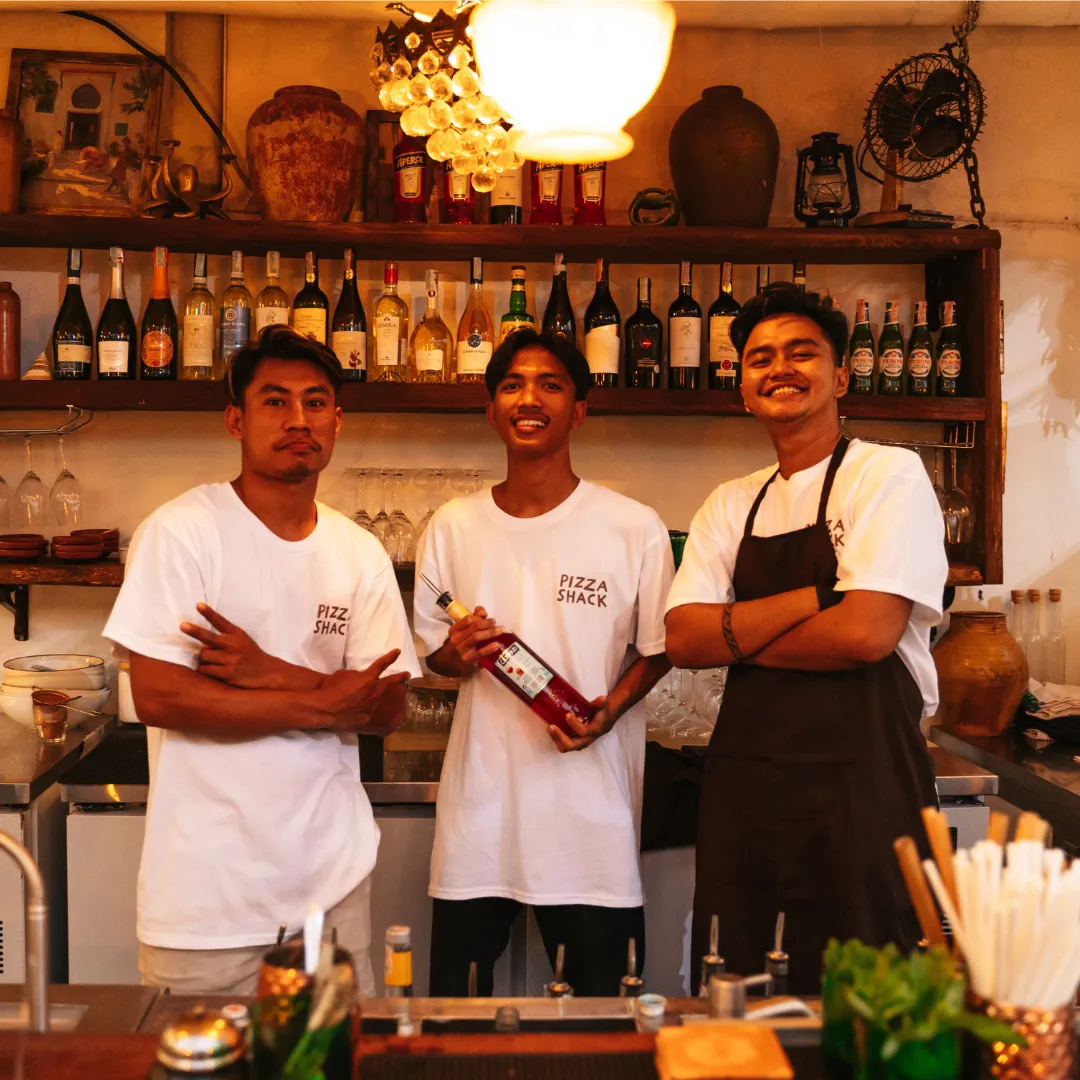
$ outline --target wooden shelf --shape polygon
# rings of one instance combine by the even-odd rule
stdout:
[[[221,382],[59,381],[10,382],[0,386],[0,410],[64,409],[68,404],[98,411],[221,411],[226,405],[225,388]],[[340,398],[346,412],[431,413],[481,413],[489,396],[482,385],[365,383],[347,383]],[[688,391],[596,388],[588,395],[589,410],[592,415],[746,416],[741,397],[736,391]],[[980,398],[915,398],[848,395],[841,403],[841,414],[852,419],[952,421],[985,419],[985,402]]]
[[[32,563],[0,562],[0,585],[62,585],[119,587],[123,581],[125,567],[115,558],[89,563],[72,563],[48,557]]]
[[[977,567],[963,564],[950,564],[947,580],[947,586],[978,586],[984,583],[982,572]]]
[[[612,225],[608,227],[372,224],[152,219],[33,214],[0,215],[0,247],[107,249],[111,245],[145,251],[161,244],[176,252],[203,252],[224,255],[237,248],[252,256],[274,249],[286,257],[301,257],[309,249],[326,258],[340,258],[344,247],[353,247],[359,259],[414,261],[465,260],[478,255],[493,261],[546,261],[559,251],[572,263],[604,256],[614,263],[709,262],[730,259],[738,262],[777,263],[801,259],[813,264],[926,263],[957,254],[1000,248],[1000,233],[987,229],[904,229],[888,230],[777,228],[748,229]]]

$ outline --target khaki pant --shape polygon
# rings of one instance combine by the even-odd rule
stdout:
[[[191,950],[163,948],[140,943],[138,963],[143,984],[169,990],[181,994],[204,994],[249,996],[256,994],[258,973],[262,958],[271,949],[270,945],[224,949]],[[371,961],[370,897],[371,876],[326,913],[325,928],[327,934],[336,927],[338,944],[352,955],[356,970],[358,991],[361,996],[374,996],[375,984]]]

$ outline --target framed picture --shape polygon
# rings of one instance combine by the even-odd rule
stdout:
[[[147,179],[157,147],[161,108],[162,70],[138,54],[114,54],[12,49],[6,107],[23,123],[21,204],[25,210],[49,213],[130,216],[136,214],[146,200]]]

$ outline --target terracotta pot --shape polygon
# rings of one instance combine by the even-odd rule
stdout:
[[[19,211],[20,193],[20,177],[22,157],[23,127],[20,121],[7,109],[0,109],[0,213],[14,213]]]
[[[705,89],[701,100],[690,106],[676,121],[669,139],[670,170],[687,223],[692,226],[727,226],[766,227],[775,190],[779,154],[779,138],[773,122],[763,109],[744,98],[739,86],[716,86]]]
[[[933,655],[939,679],[940,699],[938,719],[945,728],[958,734],[974,736],[993,736],[1001,734],[1011,723],[1029,680],[1028,664],[1019,645],[1006,629],[1006,619],[1003,613],[982,611],[960,611],[952,614],[949,629],[934,648]]]
[[[278,221],[344,221],[355,202],[360,186],[363,133],[360,116],[332,90],[311,86],[287,86],[277,90],[273,98],[256,108],[248,123],[246,133],[248,163],[254,191],[264,219]]]

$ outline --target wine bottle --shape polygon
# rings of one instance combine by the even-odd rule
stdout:
[[[484,304],[482,291],[483,281],[483,259],[475,256],[472,261],[471,290],[467,304],[460,321],[457,333],[456,360],[456,381],[460,383],[483,383],[487,366],[493,352],[493,327],[492,320]]]
[[[523,220],[523,181],[524,165],[516,169],[510,169],[497,176],[495,186],[491,193],[490,200],[489,220],[491,224],[504,225],[521,225]]]
[[[730,337],[730,325],[742,307],[733,298],[732,281],[732,263],[725,261],[721,267],[721,285],[719,295],[708,311],[709,323],[709,389],[735,389],[739,386],[741,368],[739,355]]]
[[[701,335],[702,315],[700,305],[692,298],[692,270],[690,261],[680,262],[680,293],[669,307],[668,318],[669,350],[669,388],[674,389],[698,389],[701,359]]]
[[[552,286],[542,323],[542,333],[567,340],[572,343],[576,343],[576,322],[567,287],[567,274],[563,253],[556,253],[554,261]]]
[[[120,247],[110,247],[109,253],[112,270],[111,290],[99,320],[96,335],[99,379],[130,380],[135,378],[135,365],[137,357],[137,331],[131,310],[125,296],[123,275],[124,253]]]
[[[144,313],[141,326],[140,375],[143,380],[157,379],[174,381],[177,377],[179,334],[176,312],[169,293],[168,272],[168,249],[160,246],[154,248],[154,260],[151,296]]]
[[[79,380],[91,379],[93,331],[81,292],[81,273],[82,249],[73,248],[68,250],[67,269],[67,288],[52,330],[53,374],[54,379]]]
[[[574,211],[573,222],[574,226],[587,225],[606,225],[605,208],[607,162],[595,162],[574,165]]]
[[[251,321],[252,297],[244,282],[244,259],[242,251],[234,250],[231,255],[231,281],[223,295],[219,314],[220,324],[220,355],[223,363],[228,364],[234,353],[247,346],[251,339]]]
[[[878,394],[893,396],[903,394],[904,345],[899,320],[899,301],[886,301],[885,319],[878,343],[879,370],[878,387]]]
[[[586,724],[595,713],[595,709],[584,697],[514,633],[504,629],[488,643],[497,642],[501,647],[500,653],[482,658],[477,662],[547,723],[569,734],[575,734],[567,727],[566,714],[570,713]],[[435,601],[455,622],[471,614],[465,605],[454,599],[449,592],[442,592]]]
[[[592,385],[612,387],[617,386],[620,357],[620,314],[610,294],[607,259],[601,258],[596,260],[596,284],[594,294],[586,310],[584,319],[585,339],[585,354],[590,368]]]
[[[346,379],[363,382],[366,378],[367,354],[367,329],[366,318],[356,284],[354,251],[345,248],[343,278],[341,294],[333,316],[331,347],[339,359]]]
[[[663,328],[662,321],[651,311],[651,279],[641,276],[638,280],[638,299],[636,311],[627,318],[625,325],[625,362],[626,386],[631,387],[658,389],[662,386],[662,350]]]
[[[427,156],[425,151],[426,138],[403,135],[394,148],[394,168],[395,172],[394,195],[394,222],[399,223],[426,223],[427,186],[426,177]]]
[[[214,376],[215,342],[215,304],[213,295],[207,287],[207,262],[205,253],[197,253],[194,258],[193,285],[184,302],[182,327],[181,356],[181,378],[187,380],[211,380]]]
[[[314,252],[305,253],[305,285],[295,297],[292,313],[292,327],[298,333],[326,345],[328,338],[329,306],[327,297],[318,286],[318,260]]]
[[[757,268],[757,286],[756,291],[759,295],[769,286],[771,277],[771,268],[768,266],[759,266]]]
[[[875,364],[874,341],[870,326],[869,302],[864,299],[858,299],[855,322],[849,342],[848,357],[850,368],[850,378],[848,392],[853,394],[868,395],[873,393],[873,384]]]
[[[524,327],[535,328],[535,317],[527,311],[527,300],[525,288],[526,267],[518,265],[511,268],[511,291],[508,311],[502,315],[500,323],[500,344],[515,331]]]
[[[266,257],[266,283],[256,299],[254,313],[256,339],[266,326],[278,324],[288,325],[290,321],[291,306],[287,293],[279,285],[280,265],[280,257],[278,251],[268,251]]]
[[[451,381],[454,350],[454,338],[438,312],[438,270],[428,269],[425,275],[427,304],[425,314],[414,330],[410,343],[410,358],[417,382],[444,383]]]
[[[475,195],[471,180],[471,174],[458,173],[453,167],[452,162],[448,160],[444,164],[443,195],[441,207],[441,221],[445,224],[476,224],[476,208]]]
[[[373,308],[374,344],[374,381],[385,382],[410,382],[408,360],[409,326],[409,309],[405,302],[397,295],[398,267],[396,262],[386,262],[384,268],[384,292]]]
[[[802,292],[806,292],[806,263],[802,260],[796,260],[793,264],[793,283],[798,290]]]
[[[563,164],[557,163],[531,162],[530,166],[531,170],[531,201],[530,224],[562,225],[562,184]]]
[[[933,360],[933,345],[927,322],[927,314],[928,306],[926,301],[916,302],[914,322],[908,344],[908,366],[907,393],[911,396],[929,396],[931,392],[931,379]]]
[[[956,305],[955,301],[944,301],[942,307],[941,329],[936,346],[936,363],[937,367],[936,392],[938,396],[956,396],[958,392],[958,384],[962,363],[960,335],[955,321]]]

